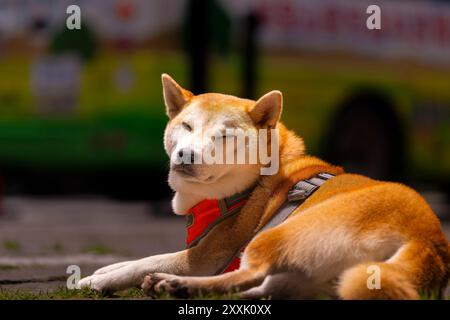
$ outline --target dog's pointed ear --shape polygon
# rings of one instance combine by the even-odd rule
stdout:
[[[275,90],[268,93],[261,97],[249,111],[249,114],[255,124],[261,127],[265,127],[274,128],[279,120],[281,115],[283,100],[282,94],[279,90]]]
[[[183,88],[171,77],[167,74],[162,74],[162,80],[164,100],[166,108],[166,112],[169,118],[172,119],[176,116],[191,99],[194,96],[191,92]]]

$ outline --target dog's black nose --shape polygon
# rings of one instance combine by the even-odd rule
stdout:
[[[195,156],[194,152],[190,149],[184,148],[185,149],[180,149],[178,152],[178,156],[182,163],[185,164],[194,164]]]

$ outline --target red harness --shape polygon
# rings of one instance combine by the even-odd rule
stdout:
[[[248,190],[225,199],[220,200],[214,199],[207,199],[200,202],[193,207],[188,211],[187,234],[186,243],[187,247],[191,247],[195,245],[216,225],[225,219],[239,212],[246,203],[252,190]],[[226,267],[223,272],[224,273],[238,269],[240,265],[240,251]]]

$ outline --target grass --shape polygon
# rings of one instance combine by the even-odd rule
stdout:
[[[52,246],[51,248],[54,252],[59,253],[63,253],[65,250],[65,248],[63,244],[59,242],[55,242]]]
[[[2,271],[15,270],[20,268],[19,266],[11,265],[0,265],[0,271]]]
[[[0,288],[0,300],[48,300],[87,299],[91,300],[112,299],[151,299],[144,295],[143,291],[136,288],[130,289],[115,293],[114,295],[107,296],[90,289],[70,290],[63,286],[61,286],[55,290],[39,291],[38,292],[25,289],[7,290]],[[237,294],[233,293],[220,295],[218,294],[206,294],[195,297],[196,300],[238,300]],[[420,300],[436,300],[439,298],[435,295],[421,294]],[[157,297],[157,299],[165,300],[176,299],[168,294],[162,294]],[[330,300],[330,297],[318,297],[318,300]],[[443,300],[450,300],[450,296],[446,296]]]
[[[21,250],[21,245],[17,241],[11,240],[7,240],[3,241],[3,247],[8,251],[10,251],[17,252]]]
[[[91,299],[93,300],[110,298],[117,299],[142,299],[145,297],[141,289],[131,289],[120,292],[108,297],[90,289],[70,290],[63,286],[53,291],[48,290],[46,291],[34,291],[21,289],[15,290],[10,290],[0,289],[0,300],[55,300],[78,299]]]
[[[436,291],[429,291],[427,292],[419,292],[420,301],[421,300],[440,300],[439,295]],[[450,300],[450,296],[449,296],[442,298],[445,300]]]
[[[101,245],[92,245],[94,246],[90,246],[83,249],[83,252],[88,253],[90,253],[100,255],[112,254],[116,253],[115,250],[107,246]]]
[[[209,293],[205,294],[201,294],[195,297],[194,297],[190,299],[199,300],[239,300],[238,295],[234,293],[220,294]],[[163,293],[159,295],[158,295],[157,299],[163,300],[167,300],[176,299],[176,298],[167,293]]]
[[[55,290],[39,291],[38,292],[24,289],[11,290],[7,290],[0,288],[0,300],[56,300],[79,299],[88,299],[92,300],[109,299],[151,299],[144,295],[143,291],[136,288],[130,289],[115,293],[114,295],[107,296],[90,289],[70,290],[63,286],[62,286]],[[222,295],[212,294],[199,295],[194,299],[205,300],[237,300],[237,296],[231,293]],[[157,299],[166,300],[175,299],[168,294],[160,294]]]

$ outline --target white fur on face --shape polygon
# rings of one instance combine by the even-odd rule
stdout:
[[[191,150],[197,155],[196,160],[201,159],[202,155],[212,148],[217,143],[223,143],[223,140],[213,141],[207,137],[224,135],[226,128],[247,130],[256,129],[246,112],[236,109],[225,112],[210,111],[204,109],[197,105],[192,104],[181,112],[176,118],[176,122],[168,126],[165,133],[165,147],[170,159],[169,185],[177,192],[172,202],[175,213],[184,215],[188,209],[203,199],[221,199],[244,190],[254,184],[259,177],[260,171],[260,164],[210,164],[193,162],[191,175],[187,175],[182,172],[175,170],[177,164],[179,164],[178,155],[179,150]],[[235,150],[228,150],[228,152],[235,152]]]

